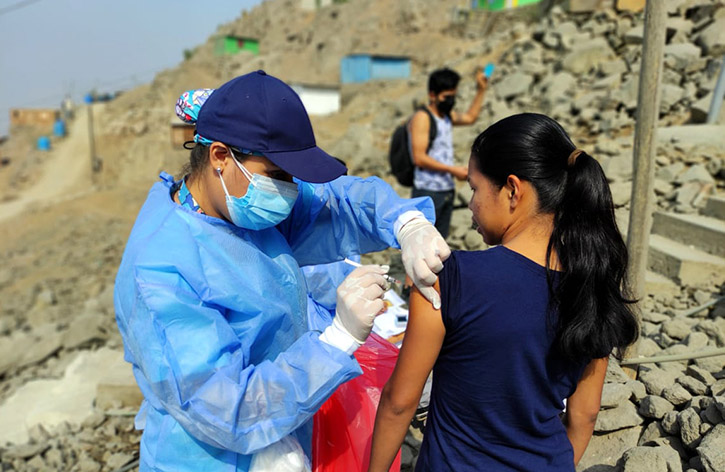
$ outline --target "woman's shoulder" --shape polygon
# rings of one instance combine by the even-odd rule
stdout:
[[[504,246],[500,245],[483,250],[475,251],[466,251],[460,250],[452,252],[450,258],[445,262],[442,276],[453,280],[476,280],[480,282],[485,281],[496,284],[514,280],[546,280],[547,269],[527,257]]]
[[[465,267],[470,266],[478,266],[487,264],[491,264],[506,258],[504,253],[507,249],[502,246],[496,246],[483,250],[472,251],[460,250],[452,251],[451,256],[449,259],[452,264]]]

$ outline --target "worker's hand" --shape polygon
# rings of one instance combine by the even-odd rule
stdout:
[[[467,179],[468,173],[468,168],[465,166],[451,166],[450,170],[449,171],[453,176],[455,178],[460,181],[464,181]]]
[[[337,300],[336,315],[333,323],[348,333],[360,344],[364,343],[372,329],[375,317],[384,311],[385,305],[383,299],[384,292],[389,288],[389,284],[383,276],[389,271],[389,266],[365,265],[354,270],[347,276],[337,289]]]
[[[418,288],[423,296],[430,301],[435,309],[440,309],[441,303],[440,296],[433,287],[437,279],[437,273],[442,270],[444,261],[450,256],[450,249],[445,241],[433,224],[422,218],[416,218],[403,225],[397,234],[397,238],[402,250],[402,260],[407,274]]]
[[[483,92],[487,89],[488,85],[488,80],[483,73],[482,69],[480,67],[476,69],[475,78],[477,85],[477,87],[479,91]]]

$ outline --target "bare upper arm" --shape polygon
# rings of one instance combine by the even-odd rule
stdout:
[[[440,310],[434,309],[430,302],[421,295],[417,288],[412,287],[409,302],[409,319],[403,343],[395,369],[386,386],[386,393],[394,405],[403,406],[417,405],[424,385],[435,363],[441,348],[445,335],[445,331]],[[440,292],[439,283],[435,283],[435,289]]]
[[[567,399],[567,416],[589,418],[595,418],[600,408],[602,391],[608,364],[608,357],[593,360],[586,366],[574,393]]]
[[[429,144],[430,136],[430,118],[425,111],[419,110],[413,116],[409,124],[409,129],[410,133],[413,158],[415,159],[420,155],[426,155]]]
[[[471,125],[477,120],[468,113],[461,113],[454,111],[452,111],[450,116],[452,125],[456,126],[460,126]]]

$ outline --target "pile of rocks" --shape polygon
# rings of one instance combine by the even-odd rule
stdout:
[[[0,450],[0,471],[16,471],[39,472],[47,471],[90,472],[114,472],[120,470],[129,470],[138,456],[138,446],[142,432],[134,430],[133,417],[121,412],[110,412],[109,414],[97,413],[90,416],[80,425],[65,424],[50,433],[38,426],[31,431],[31,440],[25,444],[10,446]]]
[[[559,7],[555,7],[530,30],[521,29],[522,37],[501,56],[499,70],[493,81],[496,100],[519,109],[537,109],[545,111],[568,127],[582,126],[588,128],[592,135],[616,132],[633,124],[636,111],[644,26],[642,13],[635,14],[606,9],[576,14],[568,13]],[[725,48],[725,4],[718,0],[677,0],[668,2],[667,35],[660,110],[664,123],[701,122],[705,120]]]
[[[712,472],[725,470],[725,355],[641,365],[638,380],[631,380],[615,362],[610,362],[602,397],[601,410],[598,417],[591,449],[584,458],[583,465],[587,466],[587,459],[597,457],[597,464],[621,465],[626,470],[662,470],[675,471],[686,470]],[[725,347],[725,304],[719,304],[708,314],[707,309],[694,313],[682,309],[666,308],[661,311],[644,311],[641,337],[638,352],[640,356],[646,357],[710,351]],[[705,302],[710,297],[703,292],[695,292],[699,304]],[[677,300],[666,299],[669,305],[687,308]],[[662,309],[666,297],[662,297],[652,305]]]
[[[688,365],[687,361],[662,363],[657,367],[651,364],[640,368],[639,380],[632,380],[615,364],[611,362],[602,396],[602,407],[597,420],[592,447],[587,453],[588,457],[607,449],[611,467],[619,464],[626,471],[659,470],[672,472],[686,470],[712,472],[725,470],[725,356],[698,359]],[[676,352],[682,348],[691,349],[707,341],[708,335],[701,331],[690,332],[687,327],[687,335],[664,351]],[[674,335],[683,335],[683,331],[673,332],[683,320],[669,319],[662,326],[662,330]],[[602,468],[602,456],[598,455],[598,470],[608,470]],[[654,343],[653,338],[645,338],[643,344]]]

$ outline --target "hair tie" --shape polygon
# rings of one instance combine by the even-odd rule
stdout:
[[[575,165],[576,161],[580,154],[581,154],[585,151],[582,150],[577,148],[570,154],[567,160],[567,167],[572,167]]]

